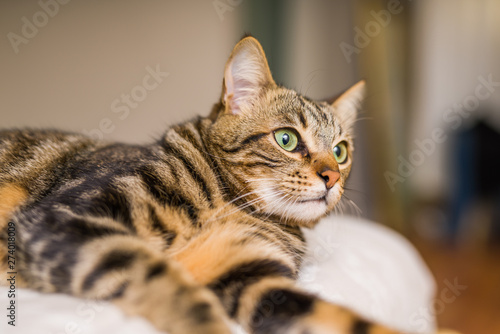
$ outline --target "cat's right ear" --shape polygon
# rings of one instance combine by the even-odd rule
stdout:
[[[262,47],[258,41],[252,37],[245,37],[235,46],[226,64],[224,75],[224,80],[222,96],[222,102],[225,107],[225,111],[229,113],[236,114],[251,110],[256,98],[262,93],[263,89],[269,88],[276,85],[273,79]]]

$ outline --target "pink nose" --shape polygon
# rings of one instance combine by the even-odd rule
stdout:
[[[329,170],[329,169],[317,174],[319,174],[319,175],[325,182],[327,189],[331,189],[333,187],[340,177],[340,173],[336,171]]]

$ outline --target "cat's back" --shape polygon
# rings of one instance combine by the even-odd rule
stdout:
[[[78,176],[86,176],[90,178],[100,173],[127,171],[134,167],[134,165],[142,164],[152,157],[151,149],[145,146],[100,142],[80,134],[54,130],[12,129],[14,130],[0,130],[0,187],[10,186],[14,185],[27,190],[33,195],[40,194],[57,184]]]
[[[0,130],[0,166],[4,166],[20,163],[24,161],[34,165],[38,163],[60,157],[68,152],[75,152],[87,148],[96,147],[98,143],[82,135],[56,130],[15,129],[9,129],[7,130]],[[7,169],[0,169],[4,173]]]
[[[28,185],[35,187],[43,183],[43,179],[51,179],[50,174],[63,165],[82,152],[94,149],[99,146],[96,142],[82,135],[62,131],[52,130],[14,129],[12,130],[0,130],[0,185],[6,183],[16,183],[20,185]]]

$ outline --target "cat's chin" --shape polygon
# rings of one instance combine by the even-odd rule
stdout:
[[[316,222],[330,211],[328,203],[325,197],[314,199],[309,199],[301,201],[297,201],[291,205],[282,206],[278,205],[273,211],[276,214],[282,217],[287,220],[292,220],[299,223],[299,225],[303,226],[308,227]]]
[[[303,202],[299,203],[296,207],[296,219],[309,223],[309,222],[316,221],[322,217],[327,213],[328,209],[328,205],[326,199],[322,198],[317,200],[310,200]]]

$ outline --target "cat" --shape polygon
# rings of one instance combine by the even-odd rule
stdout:
[[[340,199],[352,165],[353,125],[364,96],[365,84],[361,81],[341,95],[333,104],[313,101],[275,83],[271,75],[263,49],[255,38],[247,36],[236,45],[225,66],[221,98],[208,115],[169,128],[161,139],[144,146],[97,141],[78,134],[52,130],[0,130],[0,250],[2,275],[8,272],[7,263],[15,265],[18,284],[38,291],[65,293],[84,298],[109,300],[129,314],[145,317],[157,328],[173,334],[194,333],[230,333],[231,318],[251,333],[398,333],[393,330],[369,321],[342,307],[329,303],[295,285],[306,246],[300,227],[310,228],[331,211]]]

